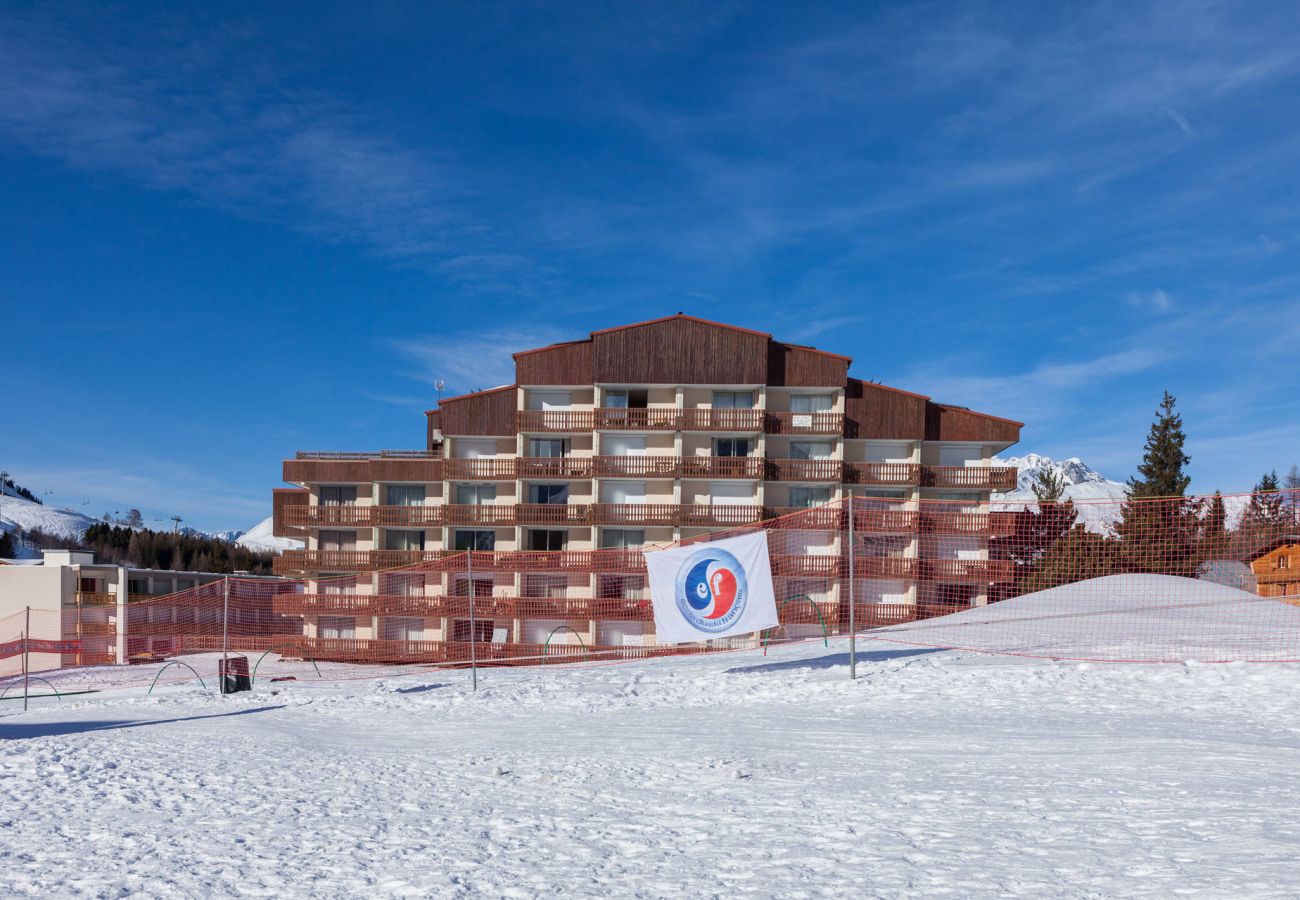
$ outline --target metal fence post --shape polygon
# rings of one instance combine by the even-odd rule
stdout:
[[[228,615],[229,593],[229,575],[223,579],[222,654],[222,663],[219,675],[219,693],[224,694],[226,685],[225,679],[227,671],[228,641]]]
[[[467,553],[467,573],[469,596],[470,653],[471,657],[472,690],[476,692],[477,688],[476,643],[475,597],[476,587],[473,577],[472,562],[472,547]]]
[[[850,680],[856,680],[856,629],[855,554],[854,499],[851,494],[848,499],[848,565],[849,617],[850,639]]]

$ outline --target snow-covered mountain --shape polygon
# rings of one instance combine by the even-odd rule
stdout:
[[[1128,486],[1108,479],[1082,462],[1077,456],[1058,461],[1044,455],[1030,453],[1023,456],[993,459],[994,466],[1014,467],[1018,469],[1017,489],[1006,492],[995,492],[990,496],[998,509],[1017,509],[1034,504],[1037,499],[1032,487],[1039,473],[1046,470],[1054,472],[1065,483],[1064,498],[1075,502],[1079,522],[1092,531],[1102,534],[1109,534],[1121,516],[1121,502],[1128,497]]]
[[[271,552],[278,553],[291,549],[300,549],[305,546],[302,541],[289,538],[278,537],[273,534],[273,517],[267,517],[252,528],[238,536],[235,543],[250,550],[261,552]]]
[[[57,509],[20,498],[7,493],[0,501],[0,529],[13,531],[19,528],[27,531],[38,529],[48,534],[72,540],[80,539],[87,528],[97,521],[84,514],[70,509]]]

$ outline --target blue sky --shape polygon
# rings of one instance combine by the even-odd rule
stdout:
[[[1028,422],[1019,450],[1078,456],[1116,480],[1132,474],[1161,391],[1177,395],[1187,425],[1194,490],[1248,490],[1262,471],[1300,461],[1300,303],[1298,293],[1300,6],[1220,3],[1010,4],[410,4],[208,4],[162,15],[151,5],[7,4],[0,8],[0,382],[0,465],[32,489],[93,513],[130,506],[206,528],[247,527],[267,514],[281,459],[298,449],[416,448],[440,377],[455,392],[509,381],[509,352],[683,309],[854,356],[854,374]]]

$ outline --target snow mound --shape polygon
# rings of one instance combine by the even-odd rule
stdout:
[[[306,545],[301,541],[290,538],[278,537],[273,534],[273,517],[267,517],[252,528],[240,535],[234,543],[256,552],[270,552],[279,553],[291,549],[301,549]]]
[[[1107,576],[1069,584],[940,617],[872,631],[869,639],[940,648],[1062,659],[1144,662],[1292,661],[1300,659],[1300,608],[1211,581],[1152,574]]]

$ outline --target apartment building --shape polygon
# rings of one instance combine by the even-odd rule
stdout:
[[[309,580],[300,602],[307,636],[325,640],[519,643],[570,642],[606,647],[654,643],[640,550],[785,516],[774,562],[779,594],[807,596],[830,618],[843,616],[844,516],[830,502],[857,496],[856,589],[861,604],[962,606],[987,602],[991,584],[1011,577],[1010,564],[990,552],[1006,523],[989,510],[989,491],[1014,488],[1016,470],[991,466],[992,456],[1018,441],[1020,423],[849,376],[850,358],[773,339],[770,334],[680,315],[590,333],[585,339],[517,352],[515,383],[444,400],[427,413],[425,448],[413,451],[300,453],[282,465],[287,488],[274,492],[275,534],[306,540],[305,550],[285,552],[275,571]],[[471,548],[478,571],[428,574],[377,570],[464,557]],[[472,590],[480,619],[471,629],[464,602]]]

